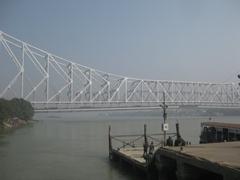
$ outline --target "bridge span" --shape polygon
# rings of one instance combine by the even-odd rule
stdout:
[[[135,109],[158,108],[163,99],[163,93],[165,93],[166,99],[166,104],[174,106],[186,106],[217,107],[240,108],[240,93],[238,84],[231,82],[227,83],[195,82],[140,79],[123,76],[105,72],[79,64],[69,60],[60,57],[22,41],[5,33],[0,31],[0,60],[1,64],[0,69],[0,98],[8,98],[18,97],[30,101],[33,105],[36,111],[83,110],[100,110]]]

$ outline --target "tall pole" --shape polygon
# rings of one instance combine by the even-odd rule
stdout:
[[[24,42],[22,45],[22,57],[21,72],[21,98],[24,98],[24,62],[25,64],[24,60],[25,58],[24,57],[25,53],[24,48]]]
[[[111,155],[112,151],[112,143],[111,139],[112,141],[111,134],[111,127],[109,124],[108,133],[108,138],[109,142],[108,140],[109,146],[109,157]]]
[[[163,101],[162,105],[159,106],[162,107],[163,111],[163,121],[164,119],[163,124],[164,138],[164,147],[166,144],[166,131],[164,127],[165,123],[166,125],[167,116],[166,109],[169,107],[166,105],[165,98],[165,94],[163,91]]]
[[[144,143],[147,144],[147,137],[146,132],[147,126],[148,125],[144,124]]]

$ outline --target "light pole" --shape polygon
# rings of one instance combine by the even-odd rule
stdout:
[[[238,79],[240,79],[240,74],[237,75]],[[238,84],[240,87],[240,82]]]
[[[166,144],[166,132],[168,128],[168,125],[166,124],[167,116],[166,109],[169,107],[166,105],[165,98],[165,92],[163,92],[163,103],[159,106],[162,107],[163,111],[163,120],[164,120],[162,128],[164,132],[164,147]]]

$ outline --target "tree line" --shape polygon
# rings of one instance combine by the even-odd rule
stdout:
[[[14,98],[10,100],[8,100],[0,98],[0,122],[4,122],[3,121],[8,119],[9,118],[17,117],[23,120],[29,120],[33,117],[34,113],[33,107],[32,107],[31,103],[23,99],[19,98]]]

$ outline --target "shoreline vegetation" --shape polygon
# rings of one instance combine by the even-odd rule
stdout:
[[[34,111],[32,106],[31,103],[23,99],[19,98],[14,98],[10,100],[8,100],[0,98],[0,130],[9,129],[14,129],[23,126],[27,124],[31,121],[34,114]]]

